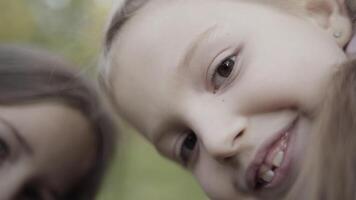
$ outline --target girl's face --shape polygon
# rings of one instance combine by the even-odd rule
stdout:
[[[162,154],[186,166],[198,180],[211,199],[276,199],[284,194],[290,187],[297,176],[311,129],[315,121],[314,115],[323,96],[328,79],[334,70],[334,66],[345,59],[344,53],[337,45],[334,39],[316,25],[309,22],[275,9],[252,3],[236,1],[163,1],[149,4],[137,13],[120,31],[117,42],[112,45],[110,82],[119,111],[127,119],[153,143]]]
[[[86,173],[87,173],[94,160],[96,147],[95,143],[94,134],[91,130],[90,125],[80,112],[59,103],[39,103],[35,104],[8,106],[0,106],[0,199],[8,200],[17,199],[56,199],[56,196],[64,193],[73,186],[74,183]]]

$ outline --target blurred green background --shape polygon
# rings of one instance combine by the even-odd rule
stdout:
[[[95,74],[106,19],[114,4],[121,3],[110,0],[0,0],[0,43],[15,43],[44,48],[63,56],[76,64],[91,76]],[[98,200],[198,200],[206,198],[190,175],[180,167],[161,158],[150,145],[145,142],[141,137],[125,124],[121,123],[123,135],[121,144],[115,160],[107,177],[102,191],[99,196]]]

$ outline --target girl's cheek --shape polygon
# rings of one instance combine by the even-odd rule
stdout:
[[[287,109],[293,109],[297,107],[297,99],[295,94],[290,92],[292,90],[286,86],[285,88],[276,86],[276,84],[264,84],[256,83],[249,87],[241,87],[241,91],[231,97],[231,104],[235,104],[235,108],[237,106],[239,113],[247,115],[251,115],[272,112]],[[233,105],[229,106],[233,108]]]

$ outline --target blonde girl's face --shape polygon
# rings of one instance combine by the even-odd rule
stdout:
[[[58,199],[70,189],[81,177],[85,175],[93,164],[95,157],[96,146],[94,135],[87,120],[80,112],[73,109],[60,103],[50,102],[40,102],[40,103],[21,105],[7,106],[0,106],[0,200],[7,200],[33,199],[44,200],[53,200]]]
[[[289,189],[298,174],[311,129],[315,120],[314,115],[323,96],[328,79],[334,70],[333,66],[343,61],[345,56],[332,37],[313,24],[305,20],[262,5],[237,1],[169,1],[149,4],[137,13],[120,31],[117,41],[113,43],[110,56],[112,64],[109,79],[114,97],[120,113],[154,144],[160,153],[184,166],[192,172],[211,199],[278,199]]]

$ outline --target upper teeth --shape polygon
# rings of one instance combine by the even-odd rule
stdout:
[[[280,167],[283,161],[284,157],[284,152],[282,151],[278,151],[274,158],[272,163],[274,167],[275,166],[276,167]]]
[[[279,144],[277,154],[276,152],[272,160],[272,163],[268,165],[269,164],[262,164],[258,172],[259,178],[268,183],[272,181],[275,175],[275,169],[281,166],[283,162],[285,154],[286,149],[287,147],[287,143],[288,133],[286,133],[281,139],[280,143]]]

